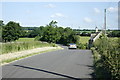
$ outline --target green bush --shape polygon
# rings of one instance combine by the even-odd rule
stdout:
[[[54,47],[56,47],[58,46],[54,43],[52,43],[50,44]]]
[[[94,43],[94,47],[95,47],[94,49],[92,48],[94,58],[95,72],[97,78],[104,78],[102,79],[111,78],[112,80],[116,79],[114,80],[120,80],[120,68],[119,70],[120,66],[119,67],[120,63],[120,57],[119,53],[120,51],[119,44],[117,43],[120,43],[120,42],[115,42],[110,40],[110,39],[105,36],[103,36],[95,42]]]
[[[87,44],[85,44],[79,43],[78,45],[77,43],[77,48],[80,49],[87,49]]]

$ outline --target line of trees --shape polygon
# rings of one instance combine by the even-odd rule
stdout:
[[[79,36],[76,35],[76,32],[71,29],[72,28],[66,27],[67,28],[59,27],[57,26],[57,22],[55,21],[51,21],[48,25],[44,26],[39,26],[41,27],[36,28],[33,30],[28,30],[30,31],[23,30],[19,23],[18,23],[11,21],[6,24],[6,25],[2,22],[4,21],[0,21],[0,30],[2,31],[2,35],[1,35],[3,43],[4,42],[9,42],[17,40],[21,37],[30,37],[34,38],[35,36],[35,40],[44,41],[51,43],[58,43],[66,45],[69,43],[79,43]]]
[[[116,30],[112,31],[108,33],[108,37],[120,37],[120,30]]]
[[[40,33],[36,36],[36,40],[45,41],[49,42],[52,43],[50,42],[54,43],[58,43],[66,45],[69,43],[78,43],[79,38],[71,28],[67,27],[68,28],[59,27],[57,26],[57,22],[55,21],[51,21],[49,24],[44,27],[43,26],[39,27],[38,31],[39,30],[38,32]],[[35,31],[34,29],[33,33]]]

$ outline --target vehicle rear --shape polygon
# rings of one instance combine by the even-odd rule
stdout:
[[[72,43],[70,43],[68,47],[70,49],[76,49],[77,48],[76,44]]]

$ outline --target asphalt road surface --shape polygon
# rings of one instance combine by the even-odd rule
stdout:
[[[2,77],[5,78],[67,78],[71,79],[82,78],[92,78],[93,68],[93,61],[92,54],[90,50],[85,50],[73,49],[71,50],[64,46],[64,48],[63,50],[59,50],[51,52],[44,53],[40,54],[30,57],[16,61],[6,65],[2,66]]]

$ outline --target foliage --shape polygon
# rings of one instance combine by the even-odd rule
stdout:
[[[21,30],[21,35],[20,36],[21,38],[28,37],[30,36],[28,35],[30,35],[32,31],[27,30],[29,31],[23,30]]]
[[[0,26],[3,26],[4,24],[2,20],[0,20]]]
[[[49,43],[53,42],[51,43],[55,43],[60,39],[60,35],[57,29],[57,28],[54,27],[50,25],[47,25],[46,28],[46,30],[43,34],[42,38],[40,40],[49,42]]]
[[[82,32],[80,36],[90,36],[91,34],[87,32]]]
[[[120,80],[120,71],[119,67],[120,69],[119,63],[120,65],[120,54],[119,56],[120,48],[120,42],[117,41],[115,42],[111,40],[104,35],[94,43],[94,45],[95,49],[93,50],[95,62],[95,72],[97,76],[97,78],[102,78],[106,79],[107,78],[111,78],[113,80]]]
[[[2,20],[0,20],[0,42],[2,42],[2,28],[4,24]]]
[[[36,28],[30,32],[30,35],[29,33],[28,37],[33,38],[37,36],[40,36],[40,38],[43,34],[45,30],[46,29],[42,26],[41,26],[37,28]]]
[[[91,30],[85,29],[82,30],[78,29],[73,29],[76,33],[77,35],[84,36],[90,36],[91,33],[95,33],[95,30]],[[100,30],[99,29],[99,31],[100,31]]]
[[[80,43],[78,45],[77,43],[77,48],[82,49],[87,49],[87,46],[89,45]]]
[[[60,43],[66,45],[68,44],[66,43],[76,43],[79,41],[76,39],[80,39],[76,37],[78,36],[75,36],[75,32],[70,28],[69,27],[65,28],[59,27],[57,26],[57,22],[55,21],[51,21],[49,24],[44,27],[38,27],[41,29],[38,29],[39,33],[36,37],[35,40],[39,40],[44,41],[51,43]]]
[[[88,49],[88,39],[89,41],[90,37],[83,36],[79,36],[79,39],[76,40],[80,40],[78,42],[80,43],[77,43],[77,47],[80,49]]]
[[[120,37],[120,30],[115,30],[113,31],[108,33],[108,36],[111,37]]]
[[[21,32],[21,26],[19,25],[20,24],[12,21],[11,21],[9,22],[4,26],[2,28],[2,38],[4,42],[9,42],[13,41],[18,40]]]

